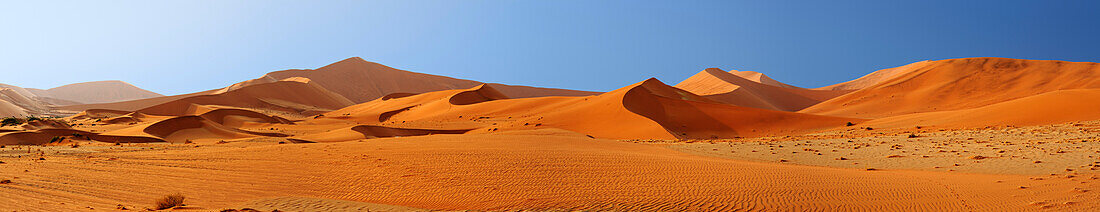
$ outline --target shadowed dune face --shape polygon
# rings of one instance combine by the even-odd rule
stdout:
[[[935,61],[920,63],[913,67],[905,67],[912,70],[867,88],[844,95],[805,109],[800,112],[837,116],[875,118],[925,112],[945,111],[975,108],[1048,92],[1059,90],[1074,89],[1100,88],[1100,65],[1095,63],[1030,60],[999,58],[968,58]]]
[[[460,92],[453,95],[448,100],[450,104],[457,105],[467,105],[490,101],[504,99],[508,99],[508,97],[493,88],[483,84],[476,87],[470,90]]]
[[[114,143],[141,143],[164,142],[164,140],[149,137],[135,136],[123,136],[101,135],[97,133],[93,133],[80,130],[68,129],[56,129],[50,128],[31,131],[11,132],[8,133],[0,132],[0,145],[40,145],[49,143],[57,137],[73,138],[82,139],[87,139],[92,141]]]
[[[470,130],[442,130],[420,129],[408,129],[377,126],[365,125],[361,125],[350,128],[354,131],[361,133],[368,138],[400,137],[407,136],[418,136],[438,134],[462,134],[467,132]]]
[[[748,108],[721,104],[695,94],[666,85],[655,79],[650,79],[618,90],[591,97],[556,97],[509,99],[499,99],[491,86],[485,85],[470,89],[433,92],[396,99],[378,100],[353,106],[325,114],[326,119],[344,120],[370,124],[437,123],[432,126],[450,126],[438,129],[478,129],[479,133],[542,128],[559,128],[599,138],[638,139],[723,138],[804,132],[843,126],[849,119]],[[762,126],[752,126],[743,123],[757,124]],[[337,136],[325,136],[331,140]]]
[[[143,132],[156,137],[161,138],[169,142],[178,143],[182,143],[189,140],[208,139],[233,139],[264,136],[265,137],[287,137],[288,135],[273,133],[264,133],[254,132],[228,127],[207,119],[201,116],[181,116],[157,122],[142,129]]]
[[[200,116],[215,123],[221,124],[227,126],[233,126],[238,127],[243,125],[248,122],[255,123],[266,123],[289,124],[293,124],[290,120],[276,116],[272,116],[253,111],[240,109],[217,109],[204,113]]]

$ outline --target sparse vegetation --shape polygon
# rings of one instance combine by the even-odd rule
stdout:
[[[846,126],[854,126],[855,124],[856,123],[848,122],[847,122]]]
[[[27,122],[34,121],[39,121],[43,120],[42,118],[38,118],[38,117],[31,116],[26,119]]]
[[[16,126],[25,122],[26,121],[20,118],[10,117],[6,118],[5,118],[1,121],[0,122],[0,127],[7,126]]]
[[[187,198],[181,194],[172,194],[164,197],[160,199],[156,202],[156,209],[161,210],[168,209],[184,205],[184,200]]]

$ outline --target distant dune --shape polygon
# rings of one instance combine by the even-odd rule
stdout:
[[[211,106],[222,106],[286,112],[295,114],[314,115],[352,105],[351,101],[312,82],[290,81],[275,82],[245,86],[235,90],[218,94],[194,96],[180,99],[138,110],[138,112],[155,115],[171,115],[176,116],[193,115],[209,111]]]
[[[444,90],[467,88],[482,84],[481,82],[412,72],[397,69],[376,63],[366,61],[358,57],[353,57],[313,70],[288,70],[272,72],[260,78],[239,83],[221,90],[220,92],[233,90],[246,85],[270,82],[295,77],[307,78],[320,85],[357,103],[370,101],[392,93],[420,93]],[[598,94],[594,92],[580,91],[494,84],[504,94],[514,98],[549,96],[582,96]]]
[[[161,97],[163,95],[142,89],[125,82],[116,80],[112,81],[102,81],[78,83],[66,85],[46,90],[28,89],[37,96],[47,97],[83,103],[87,104],[117,102],[124,101],[157,97]]]

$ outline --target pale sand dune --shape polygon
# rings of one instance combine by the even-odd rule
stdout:
[[[675,87],[724,103],[741,106],[773,110],[790,111],[796,111],[846,93],[846,91],[824,91],[803,89],[791,86],[776,86],[764,84],[740,77],[736,74],[753,75],[758,78],[764,75],[745,72],[726,72],[716,68],[709,68],[679,83]]]
[[[187,196],[188,207],[211,210],[247,205],[250,201],[279,206],[279,198],[289,195],[405,206],[435,210],[643,210],[648,211],[713,210],[803,210],[820,209],[892,211],[953,211],[968,210],[1033,211],[1041,208],[1078,211],[1096,209],[1100,193],[1074,190],[1096,191],[1098,184],[1088,177],[1032,180],[1028,176],[968,174],[938,172],[848,169],[747,162],[685,154],[657,146],[591,139],[580,137],[512,135],[442,135],[324,144],[268,145],[215,145],[201,146],[129,145],[114,149],[83,147],[81,154],[47,154],[42,161],[8,159],[0,168],[0,178],[14,179],[12,184],[0,185],[0,209],[63,210],[111,209],[119,205],[140,210],[162,195],[179,192]],[[283,199],[289,205],[303,200]],[[0,154],[26,154],[6,151]]]
[[[79,83],[71,84],[49,89],[39,92],[38,96],[48,97],[90,104],[116,102],[159,97],[163,95],[142,89],[125,82],[116,80],[114,81],[100,81]]]
[[[210,91],[197,92],[195,93],[169,96],[158,97],[143,99],[110,103],[92,104],[68,105],[55,107],[55,109],[66,111],[73,111],[77,112],[92,109],[104,109],[126,111],[134,111],[186,98],[190,97],[214,94],[217,90],[208,90]]]
[[[391,93],[422,93],[435,91],[459,89],[472,87],[483,83],[474,81],[412,72],[397,69],[380,64],[366,61],[358,57],[353,57],[313,70],[288,70],[272,72],[260,78],[243,82],[224,88],[220,92],[230,91],[244,86],[267,83],[295,77],[307,78],[332,91],[358,103],[370,101]],[[503,93],[510,97],[517,98],[547,96],[584,96],[597,94],[593,92],[581,91],[493,84]]]
[[[24,117],[29,116],[25,109],[5,100],[0,99],[0,117]]]
[[[914,70],[873,86],[844,95],[805,109],[799,112],[825,115],[866,118],[879,118],[891,116],[925,112],[946,111],[975,108],[1058,90],[1094,88],[1100,88],[1100,67],[1098,63],[1011,59],[1001,58],[967,58],[935,61],[928,62]]]

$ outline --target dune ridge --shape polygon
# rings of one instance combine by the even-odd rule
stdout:
[[[1042,60],[1030,60],[999,58],[965,58],[923,62],[904,68],[913,70],[872,86],[832,99],[802,110],[799,112],[825,115],[864,118],[876,118],[925,112],[945,111],[975,108],[1057,90],[1100,88],[1100,64],[1095,63]]]
[[[708,68],[674,86],[676,87],[724,103],[740,106],[783,111],[796,111],[823,101],[846,93],[846,91],[823,91],[803,89],[791,86],[783,86],[780,82],[780,86],[769,85],[743,78],[737,74],[754,76],[758,78],[764,75],[754,72],[739,72],[735,71],[727,72],[717,68]]]

